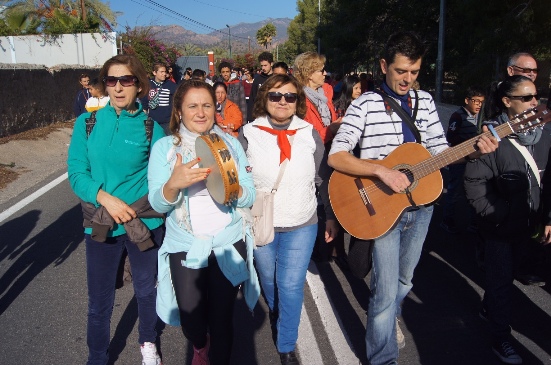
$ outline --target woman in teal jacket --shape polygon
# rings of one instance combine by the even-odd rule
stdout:
[[[153,147],[149,167],[149,200],[156,211],[167,214],[166,235],[159,253],[159,280],[157,302],[157,313],[164,322],[173,325],[180,325],[186,338],[193,344],[194,352],[192,364],[229,364],[233,338],[233,309],[239,286],[242,282],[245,298],[251,311],[256,304],[260,291],[252,257],[253,243],[250,228],[250,208],[256,196],[252,176],[246,156],[239,142],[215,125],[215,115],[216,107],[214,91],[210,85],[200,81],[188,81],[181,84],[175,94],[170,124],[171,136],[162,139]],[[199,168],[195,150],[195,141],[198,136],[215,132],[227,145],[237,166],[239,182],[239,192],[237,200],[228,205],[219,204],[211,196],[206,187],[206,179],[210,171],[206,168]]]
[[[135,97],[147,94],[149,87],[147,73],[138,59],[130,55],[119,55],[107,60],[100,72],[102,92],[106,91],[110,99],[109,104],[94,114],[96,121],[91,132],[87,128],[86,122],[93,119],[90,113],[83,114],[76,120],[68,154],[68,168],[69,180],[76,195],[88,206],[87,210],[97,208],[92,219],[93,227],[85,227],[86,256],[89,302],[88,311],[87,341],[89,349],[88,365],[107,365],[110,336],[110,323],[115,294],[115,285],[117,272],[123,251],[127,250],[131,265],[135,293],[138,305],[139,321],[139,339],[143,360],[142,365],[159,365],[161,361],[155,347],[157,317],[155,309],[156,287],[156,260],[163,233],[163,219],[159,217],[149,218],[138,218],[138,212],[132,207],[148,195],[147,170],[150,145],[165,135],[162,128],[155,122],[149,139],[145,123],[147,116]],[[148,248],[130,240],[126,230],[137,223],[145,225],[151,234],[151,241]],[[104,227],[103,238],[99,238],[100,225]]]

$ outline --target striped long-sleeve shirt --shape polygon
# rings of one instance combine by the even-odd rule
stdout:
[[[390,115],[385,111],[384,101],[379,94],[368,91],[352,102],[347,110],[340,127],[332,143],[330,155],[341,151],[351,152],[359,143],[360,151],[360,158],[365,159],[382,160],[397,147],[403,143],[402,122],[398,115],[394,112]],[[421,135],[421,144],[434,156],[448,147],[444,132],[437,113],[433,99],[429,93],[418,90],[419,102],[415,124]],[[415,104],[415,94],[410,90],[413,104]]]

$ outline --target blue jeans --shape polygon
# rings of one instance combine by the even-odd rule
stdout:
[[[373,251],[373,265],[371,275],[371,293],[367,315],[366,336],[366,345],[367,357],[371,365],[396,364],[398,356],[398,348],[396,338],[396,322],[395,318],[401,314],[401,303],[411,289],[414,270],[419,260],[432,215],[433,207],[421,207],[417,210],[405,212],[400,219],[395,227],[385,235],[375,240]]]
[[[155,328],[157,322],[156,303],[157,259],[158,248],[163,238],[164,228],[160,227],[151,231],[152,239],[158,245],[142,253],[135,244],[131,242],[126,234],[120,236],[108,238],[106,242],[99,242],[92,240],[89,234],[85,234],[88,293],[88,311],[87,342],[89,350],[89,356],[87,365],[106,365],[109,358],[108,351],[110,340],[110,325],[115,296],[115,289],[117,273],[123,252],[126,247],[130,261],[134,290],[138,305],[139,330],[139,343],[150,342],[155,342],[157,335]]]
[[[304,285],[308,266],[315,242],[317,231],[317,223],[288,232],[276,232],[272,242],[254,250],[254,256],[261,285],[268,305],[271,311],[277,310],[279,314],[276,326],[277,330],[277,350],[283,354],[294,350],[298,336],[298,331],[304,295]]]
[[[512,306],[513,280],[513,276],[514,250],[513,243],[497,239],[485,239],[485,290],[483,304],[488,313],[491,331],[495,341],[500,342],[509,340],[511,331],[510,324]]]

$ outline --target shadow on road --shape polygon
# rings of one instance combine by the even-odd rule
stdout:
[[[41,231],[35,236],[27,240],[26,239],[38,222],[41,212],[37,210],[33,210],[17,218],[6,223],[0,227],[0,235],[5,242],[0,253],[0,258],[14,261],[0,279],[0,314],[2,314],[36,277],[51,264],[57,266],[62,264],[78,246],[83,239],[83,234],[80,205],[76,205],[61,215],[57,220]]]

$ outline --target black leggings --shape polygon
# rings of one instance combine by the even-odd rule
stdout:
[[[213,252],[208,257],[208,267],[197,269],[186,268],[182,264],[182,260],[186,260],[187,252],[171,253],[169,258],[172,282],[175,292],[180,314],[182,330],[186,338],[197,348],[203,348],[206,344],[207,331],[210,335],[210,361],[212,365],[230,364],[230,360],[233,341],[233,309],[239,286],[234,287],[221,271]],[[241,240],[233,245],[245,260],[246,258],[246,244]]]

